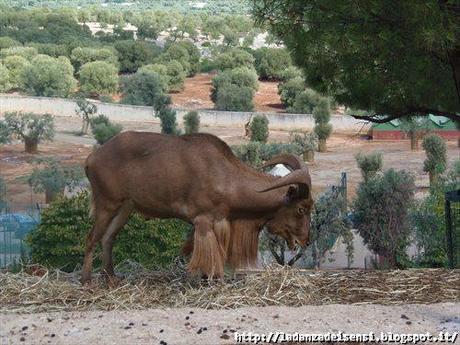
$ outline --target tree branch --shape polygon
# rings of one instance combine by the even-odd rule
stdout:
[[[381,115],[373,115],[369,116],[361,115],[355,115],[351,114],[352,117],[359,120],[364,120],[369,121],[375,123],[384,123],[410,115],[415,116],[427,116],[431,114],[439,116],[443,116],[448,118],[456,122],[460,121],[460,115],[456,113],[440,111],[434,109],[414,107],[403,112],[397,113],[383,117],[383,119]]]

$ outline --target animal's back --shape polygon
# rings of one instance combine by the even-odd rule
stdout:
[[[102,195],[106,198],[113,200],[120,200],[134,197],[139,198],[139,203],[146,202],[150,197],[146,194],[154,192],[166,198],[163,202],[167,203],[179,197],[185,193],[194,194],[199,190],[209,189],[209,193],[215,192],[214,187],[221,189],[225,183],[219,183],[219,187],[210,185],[209,180],[224,182],[231,173],[241,164],[235,157],[228,146],[218,138],[209,134],[197,134],[177,136],[145,132],[136,132],[128,131],[120,134],[110,140],[89,156],[86,162],[86,172],[94,194]]]

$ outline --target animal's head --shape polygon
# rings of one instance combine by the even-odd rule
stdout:
[[[271,166],[282,163],[292,169],[291,173],[278,179],[270,186],[259,192],[264,192],[289,186],[283,200],[283,205],[275,212],[274,217],[267,222],[266,226],[269,232],[280,236],[284,239],[291,250],[298,244],[305,248],[309,243],[311,212],[313,205],[313,200],[311,196],[311,180],[308,168],[304,162],[298,157],[289,154],[280,155],[265,163],[263,167]]]

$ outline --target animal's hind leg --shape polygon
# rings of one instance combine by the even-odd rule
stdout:
[[[223,277],[224,256],[224,252],[222,247],[219,243],[215,233],[213,230],[213,223],[209,218],[200,216],[194,220],[195,232],[194,230],[193,251],[188,267],[189,272],[194,273],[200,272],[209,278],[216,277]]]
[[[83,265],[81,281],[82,284],[88,284],[91,280],[91,275],[93,259],[93,256],[96,244],[100,241],[105,233],[110,222],[114,216],[114,212],[106,209],[97,209],[95,222],[91,230],[87,235],[86,244],[85,255]]]
[[[116,279],[113,267],[112,252],[114,242],[117,235],[126,223],[127,220],[132,211],[133,207],[130,202],[126,202],[121,206],[117,212],[116,216],[112,219],[105,233],[102,238],[101,242],[102,246],[102,256],[103,266],[104,272],[107,277],[109,282],[116,281]]]

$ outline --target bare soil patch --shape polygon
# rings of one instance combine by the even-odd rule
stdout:
[[[170,94],[174,106],[181,108],[194,109],[214,109],[214,103],[210,100],[210,95],[212,84],[212,79],[216,74],[198,74],[193,77],[185,79],[184,90],[180,92]],[[283,112],[284,109],[278,94],[278,82],[273,82],[259,81],[259,88],[255,95],[254,99],[255,111],[260,112]]]

